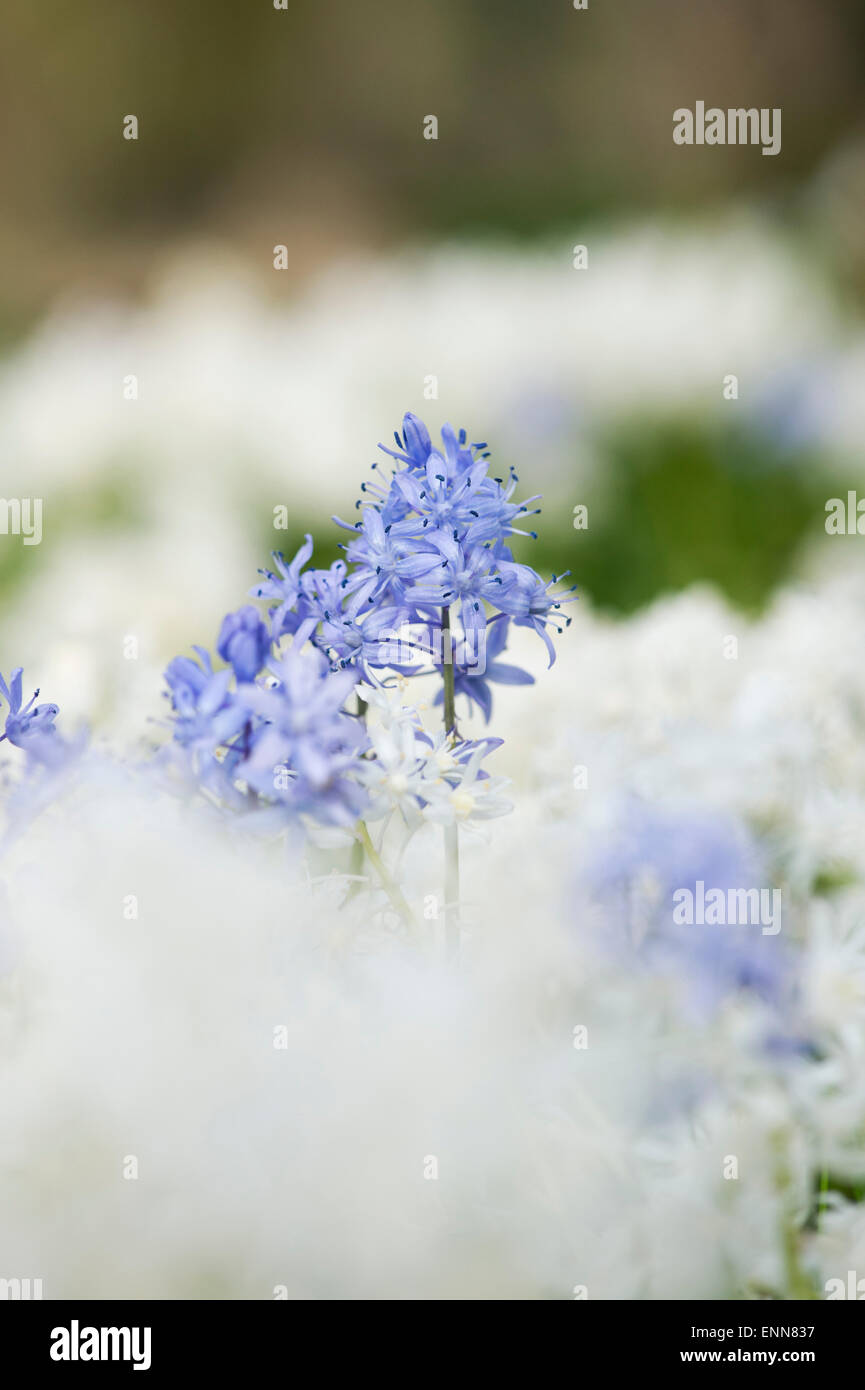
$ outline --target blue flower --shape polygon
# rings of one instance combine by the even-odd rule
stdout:
[[[334,671],[327,655],[297,636],[285,656],[267,661],[264,675],[256,655],[248,654],[244,646],[251,624],[232,613],[223,624],[220,645],[235,665],[215,673],[208,651],[196,646],[197,660],[182,656],[173,660],[164,672],[172,707],[175,743],[183,749],[187,765],[197,780],[221,805],[263,813],[262,823],[273,824],[273,814],[294,816],[308,814],[322,822],[346,825],[355,820],[365,804],[365,794],[357,777],[357,760],[367,743],[363,722],[345,712],[344,703],[358,680],[354,670]]]
[[[425,579],[408,592],[408,599],[418,605],[434,604],[449,607],[458,603],[463,627],[467,635],[482,633],[486,626],[487,618],[484,601],[500,607],[505,578],[498,572],[494,553],[490,547],[484,545],[469,551],[450,535],[437,532],[431,537],[442,557],[437,575]]]
[[[33,706],[39,694],[38,688],[26,706],[22,706],[23,668],[15,668],[8,686],[0,673],[0,692],[10,708],[5,723],[5,731],[0,737],[0,741],[7,739],[12,744],[21,748],[35,751],[37,743],[46,737],[57,734],[54,722],[59,712],[58,705],[47,703]]]
[[[281,552],[273,552],[272,557],[278,573],[262,570],[264,581],[250,590],[250,596],[261,598],[273,598],[279,600],[278,604],[270,610],[271,622],[274,638],[278,639],[284,632],[293,631],[296,623],[292,626],[291,617],[296,607],[301,589],[301,571],[312,555],[313,544],[311,535],[307,534],[303,545],[290,563],[286,563]]]
[[[83,728],[71,739],[65,739],[54,725],[59,711],[56,704],[33,705],[39,694],[38,688],[26,706],[22,702],[22,668],[15,668],[8,685],[0,674],[0,693],[9,705],[4,731],[0,736],[0,741],[7,740],[25,752],[30,766],[37,765],[49,773],[57,773],[70,767],[82,753],[87,743],[87,732]]]
[[[694,1013],[702,1017],[715,1011],[727,996],[742,991],[751,992],[775,1010],[794,1033],[795,980],[791,955],[781,935],[764,935],[760,924],[680,925],[675,911],[677,891],[687,890],[694,895],[698,882],[727,894],[762,883],[765,875],[756,848],[743,828],[734,822],[700,811],[665,812],[637,805],[629,808],[595,862],[589,876],[596,898],[611,910],[616,940],[635,965],[674,977],[686,986]]]
[[[307,630],[315,631],[320,623],[327,621],[340,612],[345,601],[348,583],[346,563],[342,560],[337,560],[327,569],[308,570],[302,577],[301,594],[298,604],[298,618]],[[371,584],[364,594],[364,598],[368,597]]]
[[[437,551],[426,544],[420,547],[404,535],[405,523],[384,524],[379,512],[373,506],[364,506],[361,521],[354,528],[334,517],[341,526],[354,532],[355,537],[346,548],[347,559],[354,568],[347,587],[352,590],[369,582],[372,586],[368,595],[373,599],[386,595],[390,600],[405,601],[407,584],[427,574],[440,565],[441,558]]]
[[[403,439],[394,431],[394,436],[398,447],[396,452],[380,444],[382,451],[405,463],[411,468],[422,469],[425,465],[432,448],[429,432],[424,422],[411,412],[407,412],[403,418]]]
[[[400,630],[408,621],[409,613],[407,608],[393,605],[373,609],[366,607],[372,600],[365,589],[349,597],[339,612],[330,614],[322,625],[320,641],[335,666],[343,668],[350,666],[357,668],[357,678],[368,675],[368,667],[394,666],[400,646],[399,637]]]
[[[537,533],[517,527],[514,523],[520,517],[539,514],[540,508],[529,510],[529,503],[539,500],[539,495],[530,498],[524,503],[511,503],[511,498],[518,481],[516,473],[512,470],[507,487],[498,479],[484,478],[474,494],[469,514],[471,519],[462,542],[469,546],[490,541],[498,541],[516,534],[537,538]]]
[[[439,631],[445,610],[450,611],[452,631],[462,651],[456,669],[456,689],[479,706],[488,720],[491,708],[491,682],[529,683],[527,674],[497,659],[485,676],[470,655],[477,652],[490,618],[508,617],[514,625],[533,628],[546,644],[552,665],[556,653],[548,630],[562,631],[560,608],[571,596],[554,590],[529,566],[515,562],[507,543],[514,534],[536,536],[518,523],[539,509],[513,499],[518,480],[513,468],[508,479],[489,476],[489,454],[484,443],[468,443],[465,431],[442,426],[440,447],[434,447],[425,424],[409,411],[395,436],[396,448],[379,446],[397,465],[388,479],[379,471],[375,481],[362,485],[361,519],[353,525],[334,517],[353,537],[344,547],[347,556],[324,570],[302,570],[313,550],[310,536],[291,564],[275,555],[278,573],[264,572],[264,581],[254,592],[258,597],[279,600],[270,612],[274,641],[290,632],[301,645],[308,639],[338,668],[353,669],[359,680],[378,666],[418,674],[416,664],[400,665],[393,656],[406,648],[394,635],[406,623]],[[253,619],[233,614],[231,631],[220,639],[220,652],[235,664],[239,679],[248,676],[264,645]],[[510,623],[502,622],[493,640],[495,657],[500,656]],[[436,658],[435,649],[418,642],[414,646]],[[239,656],[229,655],[232,641],[238,642]]]
[[[217,643],[217,651],[222,658],[231,665],[238,682],[252,681],[264,666],[270,652],[271,637],[258,612],[249,604],[230,614],[223,619]]]
[[[514,619],[515,626],[531,628],[541,636],[549,653],[549,667],[553,664],[556,656],[555,648],[547,630],[548,624],[558,633],[571,622],[569,617],[556,622],[562,603],[573,601],[571,589],[564,594],[551,593],[552,588],[565,576],[554,577],[546,583],[531,567],[501,558],[498,568],[507,582],[498,601],[499,608]]]
[[[199,752],[211,752],[238,734],[248,718],[248,712],[231,689],[232,671],[228,668],[215,674],[208,651],[200,647],[194,647],[201,664],[181,655],[170,662],[164,674],[174,716],[174,738],[179,744]]]
[[[434,451],[429,456],[423,473],[415,474],[407,469],[395,472],[393,486],[419,519],[415,524],[419,534],[427,529],[446,528],[451,531],[468,527],[474,518],[478,490],[486,477],[487,465],[483,460],[471,461],[468,468],[461,467],[457,461],[445,458],[442,454]]]
[[[237,765],[236,775],[267,800],[276,801],[297,814],[308,814],[325,823],[348,825],[356,820],[365,806],[365,793],[353,773],[367,740],[362,721],[346,713],[343,705],[357,682],[353,672],[332,670],[323,654],[310,645],[294,644],[284,657],[271,663],[272,683],[241,686],[239,692],[245,706],[257,717],[258,731],[245,758]]]

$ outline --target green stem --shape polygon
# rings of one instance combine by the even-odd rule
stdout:
[[[788,1158],[789,1138],[783,1130],[778,1130],[771,1137],[774,1154],[774,1175],[775,1185],[780,1197],[781,1215],[781,1249],[784,1266],[787,1298],[794,1300],[815,1300],[818,1296],[811,1281],[801,1266],[800,1253],[800,1232],[797,1223],[793,1199],[793,1181]]]
[[[244,760],[248,758],[250,753],[252,738],[252,721],[248,720],[245,725],[243,733],[243,754]],[[247,785],[247,802],[251,809],[258,805],[259,798],[257,791],[253,788]]]
[[[450,622],[450,607],[444,607],[442,617],[442,651],[444,694],[444,723],[447,733],[456,733],[455,704],[455,683]]]
[[[352,842],[352,851],[349,856],[349,873],[354,880],[345,896],[345,900],[342,904],[343,908],[358,894],[363,885],[360,881],[360,876],[363,872],[363,845],[358,839]],[[367,702],[358,695],[357,700],[357,718],[366,723]]]
[[[348,871],[352,880],[346,898],[346,903],[355,896],[361,885],[359,881],[363,869],[364,853],[364,847],[360,840],[355,839],[351,846]]]
[[[346,904],[359,890],[361,885],[357,880],[362,873],[364,857],[364,847],[359,839],[355,839],[351,848],[349,863],[349,873],[355,881],[350,887],[346,899]],[[366,714],[368,706],[361,696],[357,694],[357,717],[365,722]]]
[[[461,932],[459,906],[460,890],[459,839],[458,826],[456,822],[444,829],[445,849],[445,932],[446,952],[448,959],[456,959],[459,953]],[[442,665],[444,688],[444,724],[446,733],[456,735],[455,700],[455,684],[449,608],[444,606],[442,616]]]
[[[411,929],[415,925],[411,910],[402,892],[391,876],[374,846],[367,827],[363,821],[358,821],[354,829],[358,841],[379,878],[384,889],[392,905]]]
[[[822,1222],[823,1214],[826,1208],[827,1204],[824,1199],[829,1189],[829,1173],[828,1166],[824,1166],[821,1171],[819,1189],[820,1196],[818,1201],[816,1217],[816,1228],[819,1233]]]

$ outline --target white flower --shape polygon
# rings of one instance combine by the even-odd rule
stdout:
[[[470,824],[475,821],[492,819],[505,815],[513,809],[513,804],[502,795],[502,789],[508,785],[508,779],[497,777],[481,777],[481,762],[487,750],[482,744],[466,762],[450,768],[446,776],[436,775],[438,769],[427,764],[423,793],[426,803],[423,813],[426,819],[442,824]]]
[[[413,718],[408,712],[405,718],[392,720],[389,724],[372,722],[369,727],[372,756],[361,760],[358,775],[371,798],[365,819],[376,820],[398,809],[410,823],[417,822],[419,814],[419,797],[423,794],[424,780],[423,745],[418,737]]]

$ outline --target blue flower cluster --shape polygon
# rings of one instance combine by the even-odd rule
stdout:
[[[519,479],[490,476],[489,454],[484,443],[467,444],[465,431],[443,426],[441,448],[434,448],[426,425],[410,412],[404,416],[402,436],[395,434],[396,449],[380,447],[397,464],[388,480],[381,476],[381,464],[373,464],[377,479],[362,485],[358,522],[334,521],[353,534],[344,558],[326,570],[304,569],[313,552],[310,536],[290,564],[275,553],[275,572],[266,570],[253,595],[273,601],[269,616],[275,640],[286,633],[301,634],[324,652],[335,667],[355,666],[360,677],[376,666],[403,669],[420,652],[431,657],[436,668],[453,662],[456,691],[478,706],[488,721],[492,704],[491,683],[532,684],[529,674],[498,659],[506,647],[509,624],[534,629],[546,644],[551,665],[556,656],[549,629],[559,632],[567,620],[560,611],[572,594],[556,591],[557,579],[546,583],[530,566],[515,562],[509,543],[514,535],[537,536],[519,524],[537,511],[535,496],[522,503],[512,500]]]
[[[355,687],[394,670],[418,675],[418,654],[439,670],[452,663],[455,691],[491,716],[491,682],[532,683],[529,674],[500,660],[510,623],[534,629],[547,644],[551,665],[555,655],[549,629],[561,630],[560,609],[565,599],[529,567],[515,562],[508,543],[528,517],[536,500],[513,501],[518,478],[491,478],[485,444],[467,444],[465,432],[443,427],[441,448],[434,448],[424,422],[407,413],[395,448],[383,450],[395,463],[390,477],[363,485],[356,525],[334,519],[353,534],[344,558],[325,569],[308,568],[314,546],[310,535],[290,563],[278,551],[250,595],[267,603],[267,622],[250,604],[225,617],[215,646],[226,667],[216,671],[206,650],[195,648],[197,659],[177,657],[165,671],[176,741],[185,751],[198,779],[223,805],[277,806],[327,824],[348,825],[364,813],[369,779],[359,759],[374,757],[363,719],[345,706]]]
[[[308,814],[325,824],[348,824],[357,819],[365,803],[362,790],[350,774],[366,740],[361,723],[343,709],[355,682],[352,673],[334,673],[325,657],[311,646],[295,643],[280,657],[274,650],[269,631],[256,610],[249,605],[224,618],[216,649],[229,665],[215,672],[209,653],[196,646],[197,659],[176,657],[164,672],[173,713],[174,739],[185,751],[199,783],[220,803],[238,809],[272,804],[296,814]]]

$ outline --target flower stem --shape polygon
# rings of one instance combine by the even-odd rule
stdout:
[[[460,940],[460,912],[459,907],[460,881],[458,825],[445,826],[445,928],[446,952],[449,959],[455,959],[459,956]]]
[[[448,733],[455,732],[455,688],[452,644],[450,622],[450,608],[444,606],[442,616],[442,653],[444,692],[444,720],[445,728]]]
[[[828,1166],[824,1165],[821,1170],[820,1177],[819,1191],[820,1195],[818,1201],[816,1219],[816,1229],[819,1231],[821,1227],[823,1215],[827,1205],[825,1197],[829,1189],[829,1173]]]
[[[771,1136],[774,1161],[774,1176],[775,1186],[780,1198],[781,1216],[781,1248],[786,1284],[786,1296],[792,1300],[815,1300],[818,1296],[811,1281],[801,1265],[800,1250],[800,1233],[796,1218],[793,1188],[793,1179],[788,1157],[789,1137],[783,1130],[777,1130]]]
[[[365,822],[359,820],[355,827],[355,834],[370,863],[378,876],[385,891],[392,905],[411,929],[415,924],[411,910],[401,890],[391,876],[374,846]]]
[[[459,844],[458,826],[456,821],[444,827],[445,851],[445,940],[447,957],[452,960],[458,957],[460,945],[460,916],[459,909],[460,887]],[[444,607],[442,614],[442,667],[444,687],[444,725],[447,733],[456,735],[455,700],[455,684],[449,607]]]
[[[355,880],[348,892],[346,903],[352,898],[361,886],[358,880],[363,868],[364,852],[364,846],[360,839],[355,839],[352,844],[349,865],[349,873]],[[357,716],[359,720],[365,723],[367,708],[367,704],[358,693],[357,697]]]
[[[243,735],[243,756],[245,760],[249,758],[251,749],[253,728],[251,720],[248,720],[244,726]],[[257,791],[252,787],[247,785],[247,802],[252,809],[257,806],[259,799]]]

